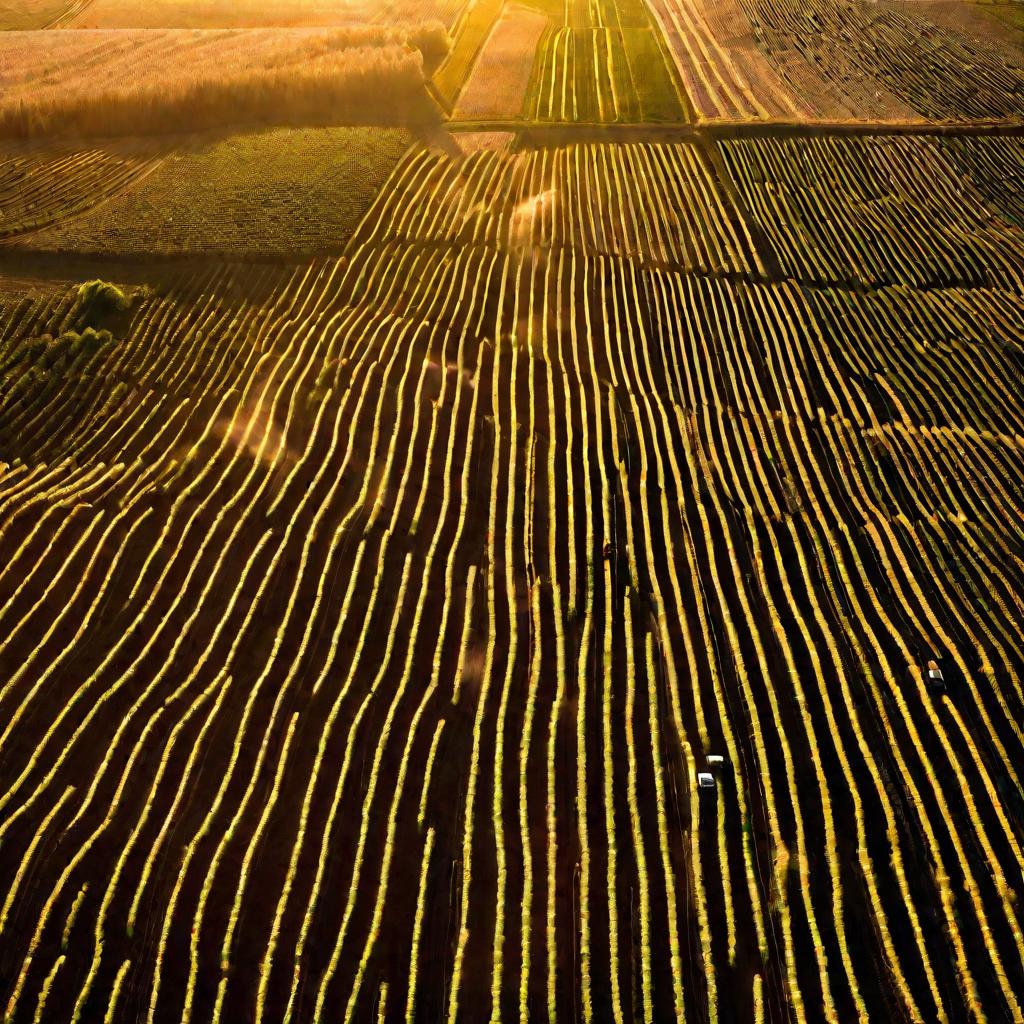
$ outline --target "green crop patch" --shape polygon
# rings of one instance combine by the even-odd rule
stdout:
[[[222,138],[181,149],[166,157],[155,170],[93,210],[22,238],[18,243],[25,249],[46,252],[107,255],[204,253],[212,255],[307,254],[341,251],[378,189],[411,142],[407,132],[388,129],[320,128],[316,129],[284,129]]]
[[[530,120],[587,123],[680,122],[686,119],[676,84],[656,35],[650,27],[628,28],[594,26],[585,28],[564,27],[548,31],[542,39],[525,113]]]

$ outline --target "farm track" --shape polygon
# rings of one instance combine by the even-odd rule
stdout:
[[[828,263],[783,273],[811,244],[756,197],[772,167],[795,198],[800,161],[777,156],[818,138],[640,142],[625,129],[571,129],[582,144],[456,159],[414,148],[395,171],[341,258],[294,267],[184,267],[161,294],[142,298],[95,350],[72,340],[86,314],[75,291],[0,304],[0,729],[0,999],[11,1020],[273,1021],[490,1019],[635,1020],[926,1020],[1021,1017],[1022,676],[1024,423],[1020,399],[1024,312],[1020,281],[943,280],[940,240],[916,289],[898,258],[854,288]],[[868,143],[857,137],[825,149],[843,179],[833,212],[863,217],[845,164]],[[955,197],[932,175],[943,224],[968,231],[989,196]],[[982,175],[1016,157],[1012,148],[931,156]],[[1024,258],[1021,230],[1004,229],[999,269]],[[694,786],[711,752],[726,757],[711,795]],[[934,693],[924,669],[938,658],[950,688]],[[917,200],[914,176],[893,176],[901,204]]]

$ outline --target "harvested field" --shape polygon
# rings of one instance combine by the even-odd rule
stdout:
[[[303,29],[104,31],[72,31],[44,33],[7,33],[0,37],[0,136],[48,135],[64,133],[92,135],[149,134],[257,122],[365,123],[376,120],[397,123],[430,119],[432,107],[425,94],[421,55],[407,45],[411,30],[364,27],[325,30]]]
[[[375,20],[394,25],[415,24],[425,21],[438,21],[451,31],[467,6],[467,0],[388,0],[383,4],[378,0],[373,0],[372,9],[372,16]]]
[[[0,31],[32,30],[45,28],[75,9],[78,5],[68,0],[0,0]]]
[[[91,0],[70,24],[77,29],[157,29],[178,28],[201,29],[286,27],[332,27],[368,22],[379,6],[366,0],[274,0],[273,4],[260,0]]]
[[[524,7],[506,4],[481,52],[455,107],[454,116],[462,119],[485,118],[516,118],[524,106],[538,43],[548,20],[544,15]]]
[[[260,0],[108,0],[91,0],[67,25],[77,28],[124,28],[147,29],[176,28],[208,29],[223,28],[310,27],[329,27],[362,25],[374,22],[393,26],[416,25],[436,20],[450,28],[466,0],[315,0],[274,0],[273,4]]]
[[[396,129],[284,129],[192,143],[174,150],[154,172],[94,211],[35,234],[20,243],[23,248],[43,252],[104,255],[142,255],[219,254],[225,256],[310,255],[341,251],[375,195],[411,143],[408,133]]]

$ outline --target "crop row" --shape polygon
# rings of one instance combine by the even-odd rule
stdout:
[[[764,232],[785,274],[798,280],[824,283],[901,284],[916,286],[990,286],[1019,292],[1024,284],[1024,235],[1018,225],[994,215],[983,194],[959,169],[936,138],[868,137],[858,138],[765,139],[721,142],[720,150],[729,172],[758,227]],[[965,144],[984,153],[985,139]],[[1015,140],[1004,144],[1019,154],[1021,144]]]
[[[548,31],[542,38],[525,114],[528,120],[605,123],[618,122],[677,122],[684,117],[674,81],[651,29],[606,27],[578,28],[564,26]]]
[[[722,192],[696,147],[686,145],[581,146],[514,153],[480,152],[458,161],[424,149],[413,150],[397,168],[354,236],[354,245],[410,241],[493,246],[504,252],[566,247],[707,272],[764,273],[758,255],[738,219],[731,199]]]
[[[985,44],[980,38],[932,23],[927,13],[908,6],[880,11],[835,0],[739,0],[762,51],[796,93],[814,108],[833,93],[840,104],[848,106],[858,118],[897,119],[916,116],[941,120],[1019,118],[1024,111],[1024,72],[1003,49]]]

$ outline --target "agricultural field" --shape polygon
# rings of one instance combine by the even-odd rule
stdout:
[[[812,110],[798,99],[756,46],[752,29],[736,0],[722,0],[712,5],[698,0],[654,0],[650,6],[670,47],[674,63],[688,99],[699,118],[704,120],[731,119],[810,118]]]
[[[1023,40],[1018,32],[1014,52],[992,47],[971,34],[931,22],[918,3],[869,4],[845,3],[840,0],[738,0],[747,14],[761,49],[799,96],[814,107],[818,95],[830,95],[854,117],[878,120],[981,120],[1024,117],[1024,51],[1018,47]]]
[[[544,39],[536,67],[528,119],[540,121],[598,122],[679,122],[685,118],[681,95],[669,69],[649,15],[643,3],[587,3],[575,0],[566,4],[562,22],[555,21]]]
[[[918,3],[769,0],[395,0],[391,2],[168,0],[27,1],[0,10],[0,388],[0,1012],[5,1024],[512,1024],[954,1024],[1024,1020],[1024,65],[1007,23],[989,18],[985,36]]]
[[[528,4],[507,5],[498,0],[475,0],[465,10],[453,32],[452,51],[432,79],[443,104],[453,109],[456,119],[481,107],[482,82],[493,80],[494,102],[513,116],[532,122],[605,123],[659,122],[678,123],[686,119],[681,92],[666,61],[664,48],[643,3],[587,3],[577,0],[562,5],[536,0],[532,14]],[[522,69],[512,76],[508,69],[511,51],[518,51]],[[529,87],[524,98],[521,77],[525,70],[529,75]]]
[[[456,104],[453,116],[460,119],[515,119],[524,105],[530,81],[534,55],[548,19],[538,11],[514,5],[506,5],[503,14],[495,24],[488,39]]]
[[[461,7],[455,26],[452,30],[452,45],[449,53],[431,78],[438,95],[446,109],[451,110],[455,105],[485,47],[496,27],[505,7],[504,0],[470,0]]]
[[[983,195],[988,206],[1004,220],[1024,230],[1024,152],[1016,140],[995,138],[968,138],[963,139],[953,138],[944,141],[943,154],[960,176],[969,179],[972,189]]]
[[[882,136],[862,139],[764,140],[727,141],[720,144],[721,155],[757,226],[764,232],[786,275],[801,281],[826,284],[912,284],[920,287],[965,285],[992,286],[1017,291],[1024,289],[1024,231],[1019,224],[997,215],[990,201],[965,178],[956,161],[981,163],[990,149],[1019,166],[1024,153],[1019,138],[996,149],[985,139],[951,147],[929,137]],[[1003,191],[1007,180],[978,166],[977,180]]]
[[[628,258],[642,264],[668,265],[707,274],[761,274],[761,259],[743,225],[736,226],[737,210],[731,199],[718,188],[697,147],[690,145],[625,145],[615,146],[587,145],[513,153],[478,152],[458,162],[427,148],[414,151],[395,172],[351,244],[361,246],[368,232],[386,245],[471,245],[524,254],[541,249],[577,248],[587,254]]]
[[[245,28],[320,28],[363,25],[373,23],[395,26],[416,25],[436,21],[450,28],[461,8],[464,0],[434,0],[430,3],[412,0],[277,0],[271,6],[260,0],[91,0],[74,6],[61,19],[61,26],[79,29],[160,29],[177,28],[200,29]],[[38,17],[35,24],[13,24],[13,18],[9,27],[39,28]]]
[[[79,216],[66,215],[47,230],[38,230],[18,242],[22,251],[112,256],[205,254],[229,257],[275,254],[295,256],[340,253],[377,192],[412,142],[405,130],[358,128],[281,129],[200,140],[165,155],[157,167],[129,183],[111,184],[112,197]],[[74,154],[84,164],[90,154]]]
[[[286,27],[330,27],[365,22],[371,19],[376,7],[358,0],[278,0],[272,5],[251,0],[236,0],[232,4],[226,0],[90,0],[64,24],[79,29],[159,29],[178,28],[201,29]]]
[[[251,122],[336,123],[339,118],[355,123],[408,123],[434,120],[434,108],[425,91],[423,50],[431,51],[441,26],[400,29],[365,25],[334,29],[162,30],[83,30],[0,33],[0,137],[152,135]],[[386,111],[380,110],[387,89]]]
[[[475,1016],[481,1007],[573,1018],[607,999],[623,1019],[746,1017],[787,1004],[798,1019],[923,1019],[985,1007],[1015,1009],[1022,973],[1017,911],[1020,647],[1012,626],[1018,605],[1021,413],[1011,385],[1024,342],[1019,289],[886,287],[868,302],[860,292],[775,281],[691,147],[587,147],[453,159],[415,149],[397,169],[340,262],[187,275],[160,295],[73,290],[44,302],[4,304],[6,399],[0,412],[9,571],[1,576],[7,729],[22,738],[6,768],[3,862],[14,880],[3,925],[22,940],[5,945],[9,1015],[106,1013],[115,1019],[254,1019]],[[694,787],[694,772],[721,751],[716,800]],[[933,694],[924,673],[935,658],[965,698]],[[573,196],[573,205],[522,202],[533,191]]]
[[[884,4],[845,3],[835,0],[808,3],[785,0],[652,0],[652,9],[672,49],[676,67],[697,116],[703,120],[895,121],[977,119],[1024,116],[1024,35],[991,30],[978,35],[976,6],[956,0],[941,7],[923,0]]]
[[[914,0],[916,10],[938,25],[947,26],[959,32],[997,46],[1013,54],[1009,59],[1019,58],[1020,49],[1024,42],[1024,10],[1016,0],[975,0],[968,2],[961,0]]]
[[[366,13],[371,20],[392,25],[416,24],[424,21],[441,23],[447,30],[452,30],[467,4],[467,0],[384,0],[372,4]]]
[[[504,131],[463,131],[458,134],[456,142],[457,150],[464,155],[482,152],[503,152],[511,149],[517,139],[516,133]]]
[[[0,31],[15,30],[27,30],[48,28],[72,14],[79,5],[68,0],[0,0]]]
[[[164,144],[131,140],[88,149],[69,144],[51,143],[41,146],[14,143],[0,146],[0,241],[35,231],[99,205],[121,190],[141,181],[158,166],[165,150]]]

